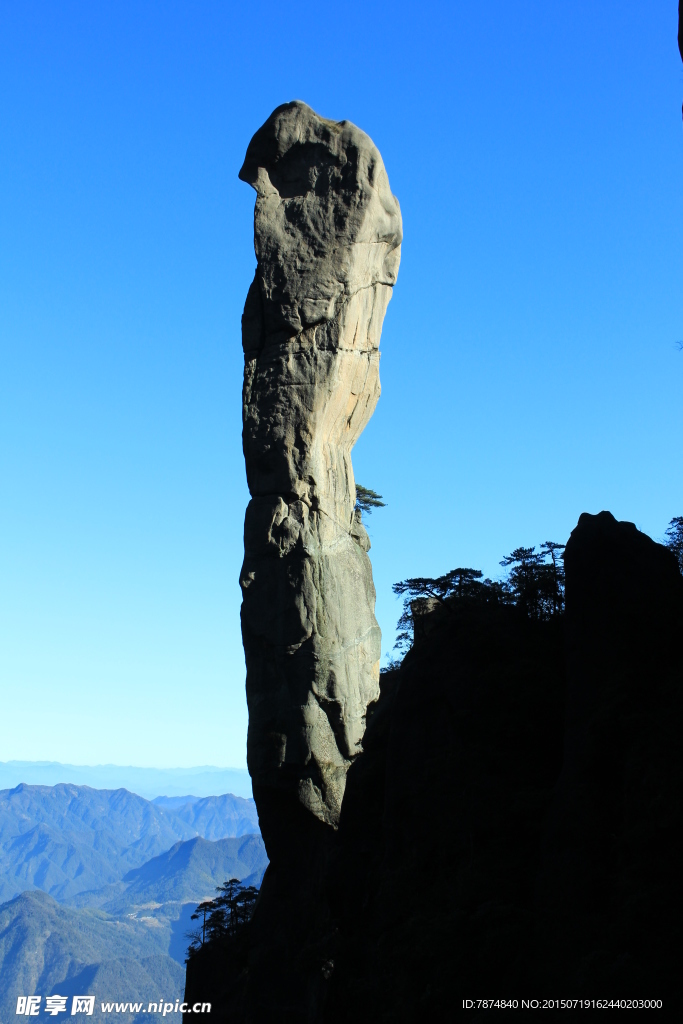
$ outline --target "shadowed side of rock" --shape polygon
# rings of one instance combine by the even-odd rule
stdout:
[[[582,514],[565,551],[567,701],[562,772],[550,808],[537,891],[538,960],[549,983],[569,980],[577,991],[605,990],[670,995],[678,975],[681,934],[680,837],[683,782],[683,749],[680,738],[683,721],[683,581],[674,555],[626,522],[618,522],[608,511],[595,516]]]
[[[369,1019],[410,1024],[417,1020],[481,1019],[461,1001],[488,991],[511,997],[662,998],[668,1011],[678,1002],[681,935],[680,835],[682,830],[683,630],[683,579],[672,554],[629,525],[605,513],[582,516],[566,548],[566,617],[537,622],[510,606],[443,609],[399,668],[382,676],[380,699],[370,708],[362,753],[349,770],[339,827],[302,900],[283,882],[288,912],[297,917],[295,952],[280,932],[281,964],[296,962],[298,974],[272,971],[271,1016],[282,1005],[282,1019],[327,1024]],[[263,910],[283,898],[263,890]],[[249,1008],[226,1019],[256,1021]]]
[[[336,965],[322,1022],[341,1024],[356,1011],[376,1020],[480,1019],[461,1001],[485,990],[518,997],[531,992],[553,999],[560,991],[586,998],[664,998],[670,1010],[680,995],[679,964],[683,910],[679,874],[683,778],[683,581],[673,554],[628,524],[605,513],[582,516],[566,549],[566,621],[533,622],[509,608],[477,610],[454,616],[443,606],[398,670],[383,676],[382,695],[368,725],[363,754],[349,773],[330,897],[341,931]]]
[[[434,624],[396,670],[382,676],[382,695],[369,721],[362,756],[350,769],[340,825],[338,859],[330,875],[331,901],[342,935],[322,1022],[337,1024],[353,1019],[404,1022],[458,1019],[462,999],[478,992],[517,993],[530,989],[529,952],[533,943],[533,894],[546,814],[561,767],[564,696],[563,635],[561,622],[532,622],[513,607],[475,607],[452,614],[441,608]]]

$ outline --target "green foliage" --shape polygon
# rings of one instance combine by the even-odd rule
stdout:
[[[223,941],[236,939],[251,917],[259,891],[253,886],[243,886],[239,879],[233,878],[216,888],[217,897],[199,904],[191,920],[201,921],[201,926],[186,936],[192,940],[187,951],[187,960],[194,956],[205,946]]]
[[[666,545],[676,556],[681,572],[683,572],[683,517],[674,517],[670,522],[667,528],[666,533],[667,540]]]
[[[386,503],[382,502],[382,496],[376,492],[359,484],[356,484],[356,508],[362,512],[369,513],[375,508],[386,507]]]
[[[548,541],[540,545],[540,549],[519,547],[499,563],[510,570],[507,579],[500,581],[484,580],[482,571],[469,568],[457,568],[438,578],[411,578],[393,585],[393,593],[405,596],[403,610],[397,626],[399,632],[394,648],[405,651],[414,643],[414,615],[421,602],[429,600],[437,603],[453,613],[466,605],[511,605],[517,607],[530,618],[545,619],[562,614],[564,607],[564,567],[562,562],[564,545]],[[683,548],[683,523],[682,519],[682,544]]]

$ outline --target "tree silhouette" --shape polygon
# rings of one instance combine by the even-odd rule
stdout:
[[[411,578],[392,585],[392,591],[398,595],[407,595],[404,599],[403,611],[397,625],[399,632],[394,649],[407,649],[412,645],[414,638],[414,613],[420,602],[431,598],[450,611],[454,611],[464,603],[478,602],[491,603],[505,602],[506,596],[504,586],[489,579],[482,579],[483,573],[479,570],[459,567],[438,578]]]
[[[501,560],[500,565],[510,569],[507,584],[516,604],[527,614],[536,617],[539,603],[539,575],[536,570],[543,560],[542,554],[536,552],[533,546],[529,548],[521,547],[514,549],[512,553]]]
[[[415,633],[415,615],[428,612],[432,609],[421,602],[431,601],[455,614],[460,608],[474,604],[491,606],[513,605],[530,618],[546,620],[554,616],[561,615],[564,609],[564,576],[563,553],[565,545],[555,542],[545,541],[537,552],[535,547],[518,547],[499,563],[509,570],[508,579],[501,581],[484,580],[482,571],[469,568],[456,568],[438,578],[419,577],[406,579],[393,585],[393,593],[404,597],[403,609],[397,625],[398,634],[394,649],[405,651],[413,645]],[[683,519],[681,519],[680,534],[681,550],[683,554]]]
[[[482,571],[469,568],[457,568],[438,578],[412,578],[393,585],[392,589],[395,594],[400,595],[408,593],[413,599],[431,597],[435,598],[442,603],[450,596],[472,595],[476,586],[483,575]]]
[[[534,547],[518,547],[499,563],[510,570],[506,584],[514,603],[527,615],[532,618],[545,619],[562,612],[564,605],[564,569],[561,561],[564,545],[548,541],[540,545],[541,550],[537,552]]]
[[[552,615],[561,614],[564,609],[564,592],[565,578],[563,556],[565,545],[555,542],[545,541],[540,546],[543,558],[550,557],[552,563],[542,568],[551,570],[548,575],[551,584],[550,589],[552,604]]]
[[[202,928],[187,933],[187,937],[192,939],[187,951],[187,960],[196,955],[203,947],[222,941],[235,940],[251,918],[258,893],[254,886],[243,886],[239,879],[233,878],[216,888],[217,897],[199,904],[195,912],[191,916],[191,921],[202,919]]]
[[[191,916],[191,920],[197,920],[202,916],[201,944],[204,944],[206,937],[206,921],[207,913],[210,913],[214,907],[213,901],[204,901],[199,904],[195,912]],[[193,939],[199,934],[194,932],[192,933]]]
[[[665,532],[667,538],[666,545],[676,556],[678,561],[681,572],[683,572],[683,517],[674,517],[670,522]]]

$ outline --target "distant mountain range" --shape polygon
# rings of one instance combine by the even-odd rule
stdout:
[[[25,890],[40,889],[63,901],[81,892],[98,889],[121,880],[126,872],[167,851],[179,841],[198,837],[216,839],[258,833],[258,821],[253,801],[231,795],[189,800],[177,807],[155,804],[125,790],[108,791],[63,784],[51,787],[22,785],[0,792],[0,901],[5,901]]]
[[[267,860],[253,802],[230,794],[212,797],[163,797],[151,802],[125,790],[105,791],[65,784],[52,787],[24,785],[0,792],[0,898],[7,900],[0,907],[0,1021],[15,1019],[17,995],[94,994],[98,1000],[95,1016],[101,1016],[100,1002],[143,1002],[144,1012],[115,1014],[118,1021],[149,1020],[148,1002],[182,998],[187,932],[194,924],[190,917],[200,900],[213,896],[217,885],[234,876],[246,884],[260,885]]]
[[[220,796],[212,796],[204,798],[188,797],[159,797],[153,801],[154,805],[173,814],[192,829],[194,833],[210,840],[259,832],[257,812],[253,799],[246,799],[229,794]]]
[[[67,901],[71,906],[97,908],[119,916],[149,908],[156,909],[158,905],[192,903],[193,907],[204,898],[214,898],[216,885],[232,877],[240,879],[243,884],[259,886],[267,863],[262,838],[256,834],[239,837],[208,841],[200,837],[177,843],[168,851],[148,861],[139,868],[129,871],[121,881],[97,890],[82,892]]]
[[[165,769],[110,765],[82,766],[50,762],[9,761],[0,763],[0,790],[13,788],[20,784],[52,786],[63,783],[86,786],[99,789],[117,789],[124,788],[147,799],[153,799],[159,796],[174,797],[189,793],[204,797],[229,793],[246,798],[252,797],[251,780],[246,768],[219,768],[211,766]]]

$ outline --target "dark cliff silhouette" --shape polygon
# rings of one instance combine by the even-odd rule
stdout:
[[[239,957],[218,960],[200,977],[188,963],[187,1001],[210,1000],[220,1019],[258,1024],[271,1021],[340,1024],[353,1020],[397,1021],[480,1019],[483,1011],[462,1007],[466,998],[660,998],[670,1012],[679,993],[681,894],[679,872],[683,779],[683,579],[674,553],[606,512],[582,516],[565,546],[566,612],[534,617],[522,604],[496,600],[458,600],[418,636],[401,664],[382,676],[380,697],[369,713],[363,753],[350,768],[339,828],[332,839],[319,840],[303,811],[295,833],[289,820],[289,863],[280,862],[278,885],[267,875]]]

